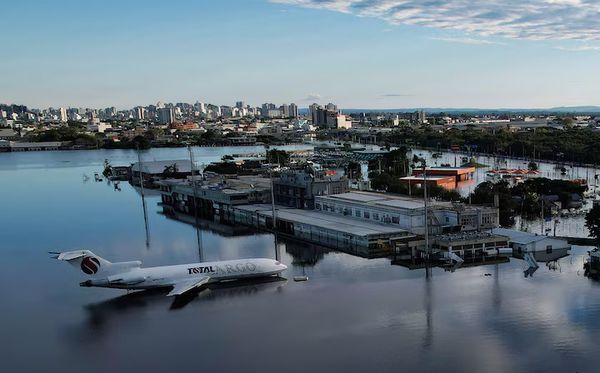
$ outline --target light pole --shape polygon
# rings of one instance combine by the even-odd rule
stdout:
[[[427,186],[426,165],[426,161],[423,157],[421,160],[423,173],[423,181],[424,215],[424,225],[425,231],[424,235],[425,239],[425,252],[427,260],[429,260],[429,235],[428,212],[428,207]]]

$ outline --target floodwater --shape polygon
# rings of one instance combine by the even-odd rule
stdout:
[[[472,192],[479,183],[486,181],[486,173],[491,170],[503,168],[512,169],[527,169],[530,162],[522,159],[506,158],[482,155],[478,155],[468,156],[464,153],[457,153],[445,151],[439,152],[441,156],[437,158],[433,158],[433,151],[418,149],[413,149],[408,154],[409,160],[415,155],[425,158],[428,165],[434,166],[448,165],[453,166],[459,166],[463,163],[461,158],[474,158],[476,162],[488,167],[477,168],[473,176],[473,182],[465,182],[457,184],[457,189],[462,195],[466,196]],[[582,179],[586,181],[590,187],[595,189],[598,185],[600,174],[600,169],[595,167],[575,166],[565,163],[557,165],[556,163],[546,162],[536,160],[540,177],[545,177],[551,179],[558,179],[567,180]],[[562,172],[561,167],[565,167],[565,173]]]
[[[547,229],[551,229],[545,234],[569,237],[589,237],[589,231],[585,226],[585,213],[593,207],[593,199],[585,199],[583,207],[579,213],[568,216],[553,217],[552,221],[543,223],[541,219],[525,220],[521,221],[520,217],[516,216],[514,229],[541,234]],[[594,199],[600,199],[599,189],[600,169],[595,167],[575,166],[565,163],[557,165],[556,163],[537,161],[540,177],[561,180],[568,180],[581,179],[586,180],[589,190],[595,192]],[[481,155],[474,155],[475,162],[488,166],[477,168],[471,180],[464,182],[458,183],[456,190],[465,197],[472,193],[477,186],[486,180],[486,173],[491,170],[502,168],[515,169],[527,169],[529,162],[521,159],[504,158]],[[416,149],[408,153],[409,159],[414,155],[425,158],[431,166],[451,165],[450,166],[461,165],[463,157],[472,158],[463,153],[442,152],[439,158],[432,158],[433,151]],[[565,173],[562,172],[561,167],[565,167]]]
[[[124,181],[119,192],[113,185],[83,178],[101,170],[105,157],[117,165],[136,161],[136,152],[117,150],[11,153],[0,154],[1,213],[0,218],[0,291],[4,298],[0,310],[0,328],[3,338],[0,359],[2,372],[107,372],[143,371],[220,372],[319,371],[540,372],[596,372],[600,362],[600,284],[583,276],[582,264],[588,248],[575,248],[570,255],[544,265],[532,277],[524,278],[524,261],[512,257],[508,263],[462,268],[450,273],[436,267],[429,273],[392,265],[389,259],[366,259],[292,241],[279,241],[281,260],[290,267],[284,274],[286,280],[214,286],[183,303],[164,296],[165,291],[130,293],[120,290],[78,287],[82,275],[66,264],[50,259],[46,252],[86,248],[111,261],[142,260],[146,266],[196,262],[201,255],[205,260],[276,256],[273,235],[217,226],[201,230],[160,214],[159,196],[147,196],[148,228],[146,232],[140,195]],[[255,151],[247,148],[194,148],[195,158],[200,162],[217,161],[223,154]],[[186,159],[187,149],[158,149],[144,152],[143,159]],[[293,275],[307,274],[309,282],[293,282]]]

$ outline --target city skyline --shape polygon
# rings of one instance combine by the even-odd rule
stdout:
[[[567,0],[480,3],[469,1],[427,2],[380,0],[364,1],[348,0],[251,0],[219,2],[179,2],[172,4],[145,2],[82,4],[71,1],[47,4],[23,1],[5,10],[5,19],[0,28],[8,37],[0,56],[0,69],[11,73],[0,76],[0,102],[38,107],[131,107],[158,102],[211,102],[232,105],[240,98],[255,106],[263,102],[286,103],[295,102],[303,109],[314,103],[334,102],[343,108],[385,109],[391,108],[447,107],[508,108],[548,108],[560,106],[598,105],[600,101],[600,80],[593,74],[600,63],[600,34],[594,18],[600,6],[597,1]]]

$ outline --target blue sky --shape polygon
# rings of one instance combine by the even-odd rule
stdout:
[[[0,102],[25,104],[32,107],[73,106],[124,108],[158,102],[201,101],[229,105],[241,99],[251,104],[295,102],[303,108],[313,102],[334,102],[345,108],[462,107],[541,107],[600,104],[600,2],[595,0],[414,1],[408,0],[307,0],[101,1],[22,1],[2,6],[0,65]]]

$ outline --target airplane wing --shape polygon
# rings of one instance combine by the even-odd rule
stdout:
[[[166,295],[171,296],[181,295],[187,292],[196,288],[200,287],[205,284],[211,279],[209,276],[187,280],[180,281],[173,284],[173,289]]]

